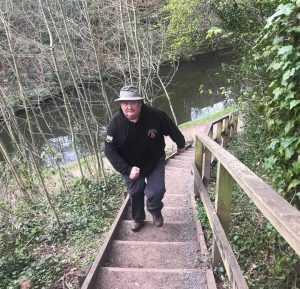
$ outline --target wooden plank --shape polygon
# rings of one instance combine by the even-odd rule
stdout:
[[[195,194],[191,194],[191,202],[193,213],[193,218],[196,226],[197,236],[198,242],[200,246],[201,253],[206,269],[207,289],[217,289],[216,283],[213,272],[212,266],[210,260],[209,253],[206,244],[201,224],[198,218],[198,214],[196,206]]]
[[[198,136],[204,145],[210,149],[219,161],[241,187],[257,207],[296,252],[300,255],[300,212],[290,204],[273,189],[257,176],[248,168],[227,151],[212,140],[207,136],[203,134]]]
[[[84,281],[82,286],[81,289],[88,289],[93,288],[93,284],[97,275],[96,272],[101,265],[105,258],[108,252],[108,248],[110,247],[111,243],[112,242],[116,232],[116,229],[123,218],[124,215],[128,205],[129,205],[129,195],[128,195],[122,205],[115,220],[110,229],[107,236],[98,253],[95,260],[92,265],[87,276]]]
[[[220,162],[218,163],[217,174],[216,188],[215,209],[218,217],[226,235],[228,237],[230,219],[231,203],[232,199],[233,183],[233,179]],[[222,262],[221,261],[221,257],[219,252],[217,248],[216,242],[217,241],[213,240],[213,244],[212,261],[214,267],[220,266]]]
[[[208,135],[212,140],[214,135],[213,128],[213,127],[211,127],[211,130],[210,130]],[[214,159],[214,155],[211,153],[210,152],[210,157],[208,161],[210,161],[210,163],[212,163]],[[208,180],[209,182],[210,176],[210,168],[209,171]]]
[[[205,186],[208,186],[210,177],[211,161],[213,157],[212,154],[209,149],[205,148],[204,151],[204,160],[203,175],[202,179]],[[211,129],[208,134],[208,138],[209,136],[212,140],[213,134],[213,130]]]
[[[233,179],[231,176],[220,162],[218,164],[217,173],[216,190],[216,194],[215,207],[216,211],[226,235],[228,235],[230,219],[231,203],[232,199],[233,183]]]
[[[194,165],[194,174],[195,186],[197,190],[200,194],[201,200],[204,206],[206,212],[214,235],[223,261],[224,266],[233,289],[247,289],[248,287],[246,283],[238,263],[231,248],[221,224],[217,215],[210,200],[206,190],[201,180],[201,178]]]
[[[223,120],[222,120],[218,122],[217,125],[216,139],[218,143],[221,143],[222,130],[223,124]]]
[[[227,114],[218,118],[217,118],[211,122],[211,125],[214,125],[221,121],[223,121],[227,118],[228,119],[230,115],[235,113],[237,111],[233,111],[235,112],[229,113]]]
[[[212,155],[209,149],[207,148],[205,148],[204,152],[204,165],[203,182],[205,186],[208,186],[210,177],[211,161]]]
[[[238,113],[232,113],[230,120],[230,138],[234,137],[237,133],[238,116]]]
[[[195,241],[178,242],[179,241],[143,241],[137,240],[139,241],[129,240],[131,241],[125,240],[114,240],[114,244],[120,244],[127,245],[125,244],[132,245],[154,245],[159,246],[174,245],[191,244],[195,244]]]
[[[224,123],[223,138],[223,142],[222,146],[225,148],[227,147],[230,136],[229,133],[230,133],[229,126],[229,117],[228,117],[224,119]]]
[[[136,272],[141,273],[145,272],[156,273],[174,273],[184,275],[184,274],[193,273],[197,273],[201,272],[200,269],[181,269],[183,268],[177,269],[168,269],[150,268],[129,268],[111,267],[103,267],[106,271],[117,272]]]
[[[202,143],[196,135],[195,144],[195,164],[201,176],[202,176],[203,157],[203,147]]]

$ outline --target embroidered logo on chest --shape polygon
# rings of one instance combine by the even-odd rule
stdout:
[[[148,132],[148,137],[151,139],[155,139],[157,135],[157,130],[153,129],[150,129]]]

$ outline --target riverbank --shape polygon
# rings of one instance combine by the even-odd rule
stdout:
[[[223,116],[236,110],[236,107],[232,105],[223,110],[220,111],[207,116],[201,117],[197,119],[180,124],[179,127],[181,131],[185,137],[187,143],[189,143],[194,142],[195,136],[201,129],[201,128],[206,122],[211,121]],[[174,151],[176,150],[176,146],[170,138],[171,137],[165,137],[166,147],[166,152]],[[239,129],[241,129],[241,122],[239,125]]]

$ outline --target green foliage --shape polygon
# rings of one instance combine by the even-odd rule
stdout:
[[[249,0],[245,1],[239,0],[216,1],[212,0],[208,2],[211,8],[211,13],[220,20],[217,23],[216,27],[213,27],[213,32],[217,31],[218,35],[211,35],[211,29],[208,31],[207,38],[214,42],[216,41],[216,45],[226,45],[244,53],[252,44],[264,24],[265,20],[274,10],[280,1],[276,0],[266,1],[268,0]]]
[[[274,11],[279,1],[277,0],[265,1],[267,0],[249,0],[245,1],[237,0],[235,1],[229,0],[225,1],[211,1],[211,5],[214,11],[219,17],[221,19],[221,23],[222,28],[228,32],[232,32],[236,33],[240,36],[245,36],[245,34],[252,34],[258,31],[263,24],[265,20],[266,15],[270,15],[270,11]]]
[[[280,289],[285,288],[298,288],[299,284],[295,286],[297,273],[295,264],[300,261],[290,247],[275,230],[266,221],[257,210],[254,205],[249,204],[249,199],[239,191],[233,195],[233,205],[232,230],[230,234],[230,240],[238,257],[238,261],[244,271],[248,281],[250,288],[276,288]],[[263,68],[265,62],[256,51],[256,56],[251,58],[246,55],[245,60],[239,67],[239,72],[247,82],[243,82],[241,87],[242,97],[237,101],[241,101],[240,105],[243,117],[243,131],[230,144],[230,149],[239,160],[240,160],[259,176],[268,181],[276,176],[278,182],[274,184],[278,190],[279,185],[284,186],[288,185],[284,175],[289,173],[290,168],[286,167],[286,171],[282,172],[278,166],[278,159],[273,150],[280,144],[279,140],[274,138],[273,132],[269,130],[266,118],[266,109],[269,98],[268,91],[268,79]],[[287,148],[295,143],[294,137],[286,138],[282,145]],[[290,183],[290,189],[299,185],[297,181]]]
[[[224,31],[220,28],[216,27],[211,27],[207,32],[206,38],[209,39],[215,36],[217,36],[223,32]]]
[[[261,175],[273,184],[278,191],[283,193],[286,199],[299,207],[299,185],[300,167],[299,112],[300,107],[299,90],[299,54],[298,49],[299,25],[299,9],[296,1],[284,1],[285,4],[280,4],[274,14],[267,19],[265,27],[259,35],[256,31],[253,36],[258,35],[255,47],[243,47],[243,56],[240,65],[234,68],[234,74],[230,81],[235,85],[236,93],[240,96],[236,99],[240,105],[243,117],[244,131],[239,139],[243,140],[236,150],[241,152],[242,161],[248,155],[242,152],[252,150],[257,152],[250,158],[256,162],[250,162],[254,169],[264,166],[264,171],[260,169]],[[270,8],[277,2],[273,1]],[[264,1],[258,1],[259,5]],[[264,8],[265,12],[269,10]]]
[[[285,196],[289,201],[293,201],[300,209],[300,201],[297,194],[300,192],[299,180],[300,176],[300,141],[299,137],[300,117],[300,101],[299,94],[300,90],[299,79],[300,60],[299,47],[299,39],[300,35],[299,20],[300,5],[299,1],[288,1],[289,3],[279,5],[276,11],[272,16],[268,18],[266,26],[262,33],[262,40],[259,46],[263,48],[262,60],[265,61],[271,81],[268,88],[268,94],[266,98],[264,110],[266,115],[266,125],[271,141],[268,146],[268,156],[265,161],[265,169],[270,173],[272,182]]]
[[[222,28],[226,31],[233,31],[240,34],[245,33],[249,33],[255,24],[255,21],[249,21],[249,13],[251,10],[251,6],[248,5],[248,1],[244,2],[236,1],[219,1],[219,3],[213,1],[212,5],[215,12],[219,17],[221,21]]]
[[[205,240],[207,246],[210,247],[212,243],[212,230],[211,232],[209,221],[204,207],[202,203],[201,202],[197,202],[196,207],[197,209],[198,219],[201,220],[201,226],[204,234]]]
[[[250,43],[254,39],[260,31],[266,19],[274,10],[281,1],[277,0],[249,0],[245,1],[239,0],[231,0],[221,1],[211,0],[207,1],[199,0],[191,0],[187,1],[179,0],[169,0],[162,11],[165,19],[165,24],[167,27],[168,47],[170,55],[174,57],[178,57],[188,56],[196,50],[203,49],[201,50],[218,49],[225,46],[230,46],[234,48],[241,49]]]
[[[264,289],[273,288],[284,289],[299,288],[295,276],[297,276],[296,268],[296,264],[300,261],[298,256],[274,228],[259,212],[253,203],[245,195],[240,189],[236,188],[233,195],[232,215],[231,228],[229,238],[234,250],[237,254],[239,264],[243,270],[250,288],[259,288]]]
[[[200,32],[200,27],[203,17],[201,14],[201,10],[199,10],[199,4],[202,2],[198,0],[169,0],[161,12],[165,15],[165,19],[167,27],[167,34],[169,46],[169,53],[171,57],[184,56],[188,55],[195,51],[199,46],[201,38]]]
[[[92,261],[99,245],[99,234],[106,232],[109,228],[122,199],[122,179],[118,176],[110,176],[107,186],[101,183],[79,179],[75,179],[73,184],[68,194],[56,194],[52,199],[59,211],[61,223],[61,227],[57,227],[46,202],[42,200],[31,208],[25,203],[19,202],[14,205],[9,215],[2,219],[0,225],[0,288],[19,288],[19,280],[25,276],[33,281],[34,288],[49,288],[54,279],[63,274],[63,269],[75,263],[86,263],[85,259],[81,260],[72,251],[76,249],[83,252],[96,245],[96,249],[89,253],[88,260]],[[66,253],[67,247],[70,247],[70,252]],[[2,209],[6,208],[3,203]]]
[[[229,81],[233,86],[231,95],[236,95],[236,101],[241,109],[243,120],[243,132],[239,134],[235,140],[230,143],[230,150],[244,163],[259,176],[268,181],[290,201],[296,205],[300,195],[300,189],[299,123],[300,119],[299,76],[299,9],[300,1],[222,1],[214,2],[214,8],[222,21],[211,30],[210,37],[227,37],[229,43],[237,45],[242,55],[238,66],[227,67],[233,75]],[[271,288],[282,289],[299,288],[299,258],[292,249],[266,220],[251,202],[247,196],[236,188],[233,195],[233,207],[230,240],[250,288]],[[201,222],[203,217],[200,211]]]

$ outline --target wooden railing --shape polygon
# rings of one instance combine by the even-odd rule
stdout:
[[[204,132],[200,132],[196,137],[195,144],[195,164],[194,168],[195,186],[195,193],[199,194],[209,220],[210,225],[213,233],[212,258],[212,266],[216,267],[223,263],[229,279],[233,288],[248,288],[238,263],[231,248],[230,244],[227,238],[229,230],[231,205],[233,185],[235,181],[248,196],[255,205],[295,251],[300,255],[300,212],[290,204],[261,179],[225,149],[229,139],[237,132],[237,116],[230,115],[219,119],[207,125]],[[210,175],[210,169],[213,158],[218,162],[217,170],[216,191],[215,202],[214,207],[211,202],[206,189],[209,183]]]

